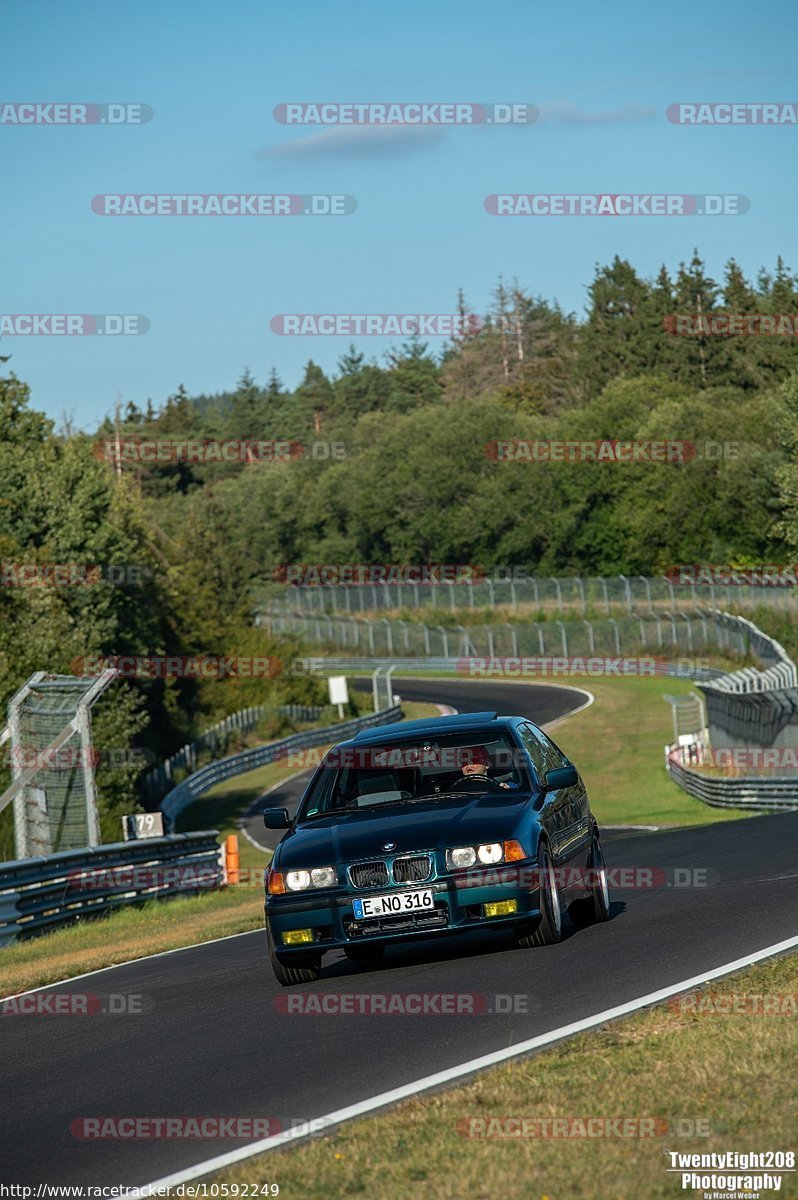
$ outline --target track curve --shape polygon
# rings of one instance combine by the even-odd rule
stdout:
[[[607,831],[604,840],[609,868],[648,868],[657,882],[651,888],[615,888],[612,919],[605,924],[569,934],[561,945],[532,951],[517,950],[502,934],[427,942],[389,950],[379,968],[352,965],[342,956],[331,959],[313,992],[321,996],[408,993],[479,995],[485,999],[479,1014],[454,1016],[288,1015],[285,991],[271,978],[262,931],[128,964],[43,992],[141,995],[142,1015],[81,1017],[7,1016],[0,1019],[0,1070],[6,1105],[0,1162],[0,1177],[22,1183],[139,1184],[190,1166],[241,1144],[229,1141],[80,1139],[69,1129],[77,1117],[174,1116],[274,1117],[288,1127],[587,1016],[791,937],[798,931],[798,895],[794,857],[798,812],[701,827],[648,833]],[[423,688],[435,687],[438,701],[460,707],[453,689],[471,685],[423,680]],[[480,685],[476,707],[497,707]],[[522,997],[505,1012],[496,997]],[[514,702],[521,703],[521,685],[511,685]]]

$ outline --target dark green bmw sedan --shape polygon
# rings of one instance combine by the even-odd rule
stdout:
[[[323,954],[340,948],[354,962],[379,958],[388,944],[479,929],[512,927],[522,948],[555,943],[562,938],[564,909],[578,926],[608,919],[609,893],[598,828],[579,772],[543,731],[526,718],[481,712],[421,720],[369,729],[330,750],[313,775],[292,820],[285,809],[267,809],[263,819],[269,829],[286,829],[267,874],[265,907],[272,967],[281,985],[318,980]]]

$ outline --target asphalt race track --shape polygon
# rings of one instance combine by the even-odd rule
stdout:
[[[230,1140],[87,1140],[72,1135],[69,1125],[80,1117],[164,1116],[273,1117],[288,1127],[641,996],[795,935],[798,929],[795,852],[798,812],[676,831],[607,831],[603,837],[608,868],[642,868],[641,887],[621,875],[614,890],[611,921],[578,933],[569,928],[563,944],[536,950],[516,950],[506,935],[474,935],[390,949],[380,967],[351,965],[342,955],[326,959],[321,982],[304,989],[281,989],[272,977],[262,931],[115,968],[48,991],[141,997],[142,1015],[46,1016],[4,1015],[0,1020],[0,1076],[4,1105],[0,1155],[0,1179],[17,1183],[142,1184],[242,1145]],[[481,1012],[456,1016],[287,1014],[287,997],[294,993],[477,993]],[[406,698],[433,698],[461,709],[495,708],[523,712],[543,723],[582,703],[585,697],[553,688],[396,680],[396,690]],[[244,1163],[238,1169],[242,1182],[249,1177]],[[266,803],[281,802],[274,791]],[[278,1157],[273,1177],[279,1183]]]

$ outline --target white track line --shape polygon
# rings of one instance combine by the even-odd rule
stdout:
[[[266,796],[313,768],[305,767],[278,781],[264,790],[239,820],[243,823],[239,827],[240,831],[254,847],[263,853],[273,853],[272,848],[264,846],[256,841],[247,831],[243,824],[247,818],[258,815],[255,806]]]
[[[551,1031],[471,1060],[327,1114],[315,1123],[314,1129],[328,1128],[367,1114],[546,1046],[662,1001],[670,997],[749,966],[759,961],[798,947],[798,935],[703,973]],[[307,1133],[297,1129],[284,1132],[223,1154],[122,1194],[119,1200],[137,1200],[144,1188],[153,1190],[181,1184],[306,1137]]]
[[[568,720],[575,715],[591,705],[595,702],[595,695],[588,690],[583,688],[570,685],[557,684],[556,686],[565,690],[572,690],[580,693],[587,697],[586,701],[580,706],[566,714],[547,723],[541,727],[547,730],[554,728],[561,723]]]
[[[71,983],[103,972],[173,954],[196,948],[210,945],[244,936],[249,936],[255,933],[262,933],[264,929],[255,929],[211,939],[150,954],[112,964],[57,981],[31,988],[15,994],[0,997],[0,1003],[26,995]]]

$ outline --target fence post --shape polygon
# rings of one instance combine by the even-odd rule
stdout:
[[[615,636],[616,652],[620,657],[621,651],[620,633],[618,623],[614,618],[610,617],[609,622],[613,627]]]
[[[687,624],[687,639],[688,649],[692,654],[693,648],[692,628],[689,616],[683,612],[679,614],[683,617]]]
[[[631,588],[630,583],[627,577],[623,575],[619,575],[619,578],[623,581],[625,589],[627,608],[629,614],[631,615],[633,606]]]
[[[576,577],[575,581],[579,587],[581,596],[582,613],[585,617],[587,608],[585,589],[583,581],[580,577]]]
[[[650,584],[648,579],[644,576],[641,575],[637,577],[643,582],[646,592],[647,600],[649,611],[653,613],[653,608]]]

